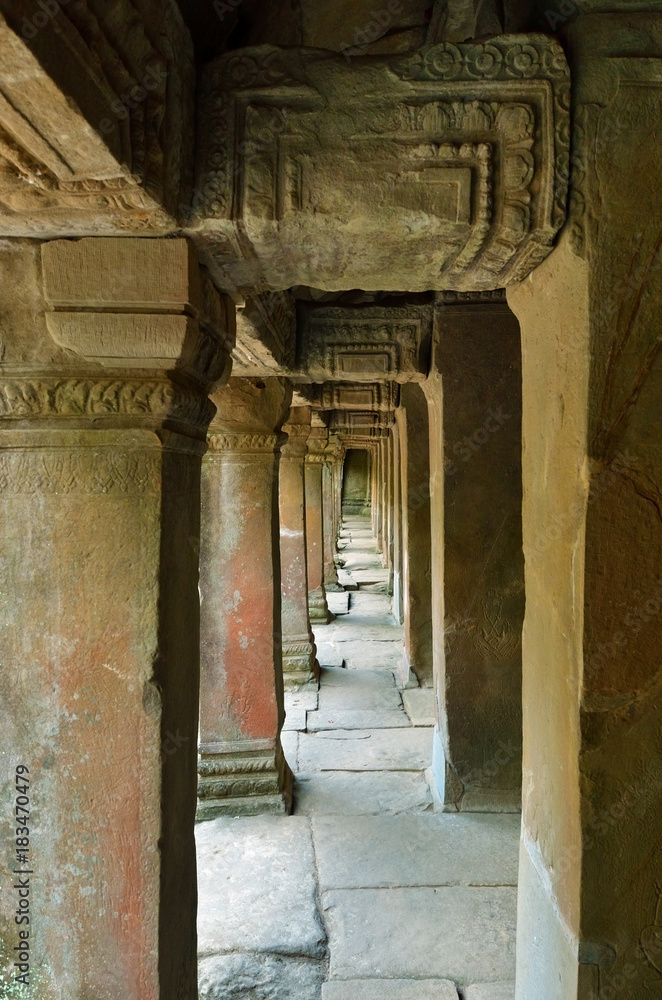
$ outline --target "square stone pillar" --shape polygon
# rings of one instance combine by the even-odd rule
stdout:
[[[316,650],[309,617],[305,511],[305,457],[310,429],[311,414],[309,407],[293,407],[283,428],[289,437],[281,449],[279,488],[281,575],[282,607],[281,611],[283,672],[285,688],[296,688],[319,677],[319,666],[316,660]]]
[[[392,429],[393,477],[392,497],[393,503],[393,541],[392,545],[393,559],[393,600],[392,604],[393,614],[397,622],[401,624],[403,619],[402,564],[402,478],[401,455],[399,425],[395,422]]]
[[[324,584],[326,592],[339,592],[344,589],[339,585],[335,559],[337,552],[336,544],[337,540],[337,528],[335,512],[337,500],[337,491],[335,470],[339,461],[340,443],[337,437],[330,436],[329,443],[325,451],[325,461],[322,467],[322,500],[323,522],[324,566]]]
[[[187,240],[114,239],[58,241],[42,245],[44,311],[38,287],[20,305],[32,311],[29,330],[5,322],[0,407],[0,632],[2,649],[3,815],[8,818],[21,805],[11,833],[13,880],[27,879],[30,922],[14,923],[19,891],[6,888],[5,947],[29,946],[30,972],[18,987],[25,997],[121,997],[125,1000],[192,1000],[196,995],[196,872],[194,830],[199,670],[199,607],[197,594],[201,457],[212,409],[206,391],[228,368],[233,310],[206,284]],[[23,829],[14,854],[15,824]]]
[[[432,628],[430,491],[429,421],[425,396],[418,383],[409,383],[401,386],[401,404],[396,413],[399,428],[402,474],[402,553],[404,641],[402,666],[399,679],[404,686],[413,672],[422,686],[431,686],[433,677]]]
[[[662,813],[661,700],[662,690],[662,452],[660,431],[662,262],[659,221],[662,216],[662,165],[651,125],[662,117],[662,15],[647,13],[579,15],[567,37],[575,87],[571,217],[559,247],[537,271],[507,296],[522,328],[524,392],[523,452],[526,609],[523,638],[524,774],[522,843],[519,890],[517,998],[632,1000],[659,994],[662,971],[660,817]]]
[[[324,451],[328,441],[328,432],[325,427],[313,426],[308,442],[308,449],[305,460],[306,535],[307,545],[308,597],[311,623],[327,623],[330,619],[326,595],[324,575],[324,527],[322,474],[326,458]]]
[[[284,719],[281,635],[281,593],[278,503],[278,465],[281,440],[280,431],[290,408],[291,388],[276,377],[264,381],[236,378],[212,397],[217,409],[208,435],[209,451],[203,464],[202,487],[201,610],[201,697],[198,819],[203,820],[223,814],[289,813],[292,799],[292,775],[281,750],[280,733]]]
[[[438,305],[433,360],[444,387],[440,397],[433,379],[426,390],[435,397],[436,436],[430,439],[437,476],[444,475],[442,523],[435,519],[441,512],[433,507],[431,531],[433,549],[443,545],[443,553],[433,560],[433,602],[438,605],[443,587],[443,632],[435,631],[434,648],[439,727],[437,733],[437,783],[448,809],[487,811],[520,809],[521,769],[521,632],[524,609],[524,588],[521,525],[521,374],[519,326],[505,303],[489,299],[484,305],[479,295],[460,304]],[[441,773],[442,749],[445,762]]]

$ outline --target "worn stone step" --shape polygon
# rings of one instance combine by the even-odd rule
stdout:
[[[385,730],[342,730],[299,735],[299,769],[305,772],[333,770],[360,771],[405,770],[413,771],[425,769],[430,764],[432,753],[432,738],[430,730],[409,728]]]
[[[520,826],[519,817],[504,815],[420,814],[411,816],[321,816],[313,818],[313,834],[321,889],[465,885],[517,885]]]
[[[458,1000],[458,994],[454,984],[447,980],[356,980],[330,981],[322,985],[322,1000]]]
[[[414,726],[435,726],[435,697],[433,688],[414,688],[403,691],[402,696],[405,710]]]
[[[295,813],[302,815],[333,815],[343,817],[361,814],[371,815],[413,813],[433,809],[429,785],[420,772],[382,772],[376,771],[363,773],[333,772],[298,773],[294,787]]]
[[[448,979],[462,986],[477,982],[511,982],[515,973],[516,910],[516,889],[509,887],[433,887],[415,888],[334,890],[321,894],[324,916],[329,935],[330,979],[368,978],[397,979]]]
[[[201,824],[196,829],[199,901],[198,908],[198,953],[202,957],[235,951],[248,953],[260,952],[320,959],[325,953],[326,936],[318,913],[314,855],[310,822],[306,817],[283,817],[255,816],[247,818],[222,818]]]
[[[364,709],[354,710],[341,709],[336,711],[328,711],[322,710],[307,713],[307,732],[317,732],[338,729],[382,729],[405,728],[411,727],[411,722],[409,718],[401,709],[395,710],[368,710]]]
[[[464,995],[466,1000],[514,1000],[515,996],[515,982],[510,982],[506,983],[499,983],[477,984],[471,986],[466,989]]]

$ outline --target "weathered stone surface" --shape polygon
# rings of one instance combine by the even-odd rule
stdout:
[[[376,888],[393,886],[496,885],[517,885],[520,823],[515,817],[435,815],[384,817],[365,816],[317,817],[313,820],[314,839],[321,889],[341,888]]]
[[[322,681],[319,696],[319,712],[331,713],[335,711],[358,710],[372,711],[381,710],[396,711],[401,710],[401,698],[391,675],[382,672],[365,670],[348,672],[337,668],[325,668],[322,674]]]
[[[444,455],[443,526],[432,531],[432,548],[442,547],[434,562],[433,588],[443,592],[444,623],[435,634],[436,689],[446,774],[440,774],[440,794],[447,804],[459,803],[466,788],[479,808],[483,791],[489,803],[492,789],[514,809],[519,806],[521,783],[521,633],[524,610],[524,572],[521,529],[521,354],[519,325],[505,303],[476,304],[470,301],[438,307],[434,362],[443,384],[443,394],[434,378],[424,388],[432,406],[442,408],[433,439],[437,456]],[[436,571],[443,558],[443,572]]]
[[[319,773],[297,773],[294,791],[297,815],[333,815],[342,817],[352,815],[387,815],[426,811],[432,809],[432,800],[429,787],[422,773],[401,771],[385,772],[374,771],[367,773],[334,771]],[[293,768],[292,757],[288,755],[288,760]]]
[[[281,733],[281,743],[285,758],[292,772],[295,773],[298,771],[298,730],[283,730]]]
[[[286,374],[293,369],[296,340],[296,319],[295,302],[290,292],[278,291],[250,297],[237,312],[237,340],[233,355],[233,373],[238,376],[251,377]]]
[[[198,951],[202,957],[240,951],[313,958],[321,958],[325,950],[325,935],[317,910],[313,849],[309,820],[299,817],[279,818],[263,816],[247,818],[221,818],[196,826],[198,862]]]
[[[472,985],[465,990],[465,1000],[514,1000],[515,994],[515,982],[510,983],[493,983]]]
[[[286,708],[285,719],[283,725],[282,732],[289,731],[305,731],[307,727],[307,711],[302,708]]]
[[[4,772],[1,789],[6,840],[17,800],[16,765],[25,779],[24,819],[41,858],[40,889],[32,885],[40,928],[29,940],[34,996],[116,994],[131,1000],[164,1000],[195,991],[195,849],[193,833],[199,663],[197,637],[199,632],[198,565],[200,461],[210,412],[204,367],[171,380],[162,368],[145,373],[141,360],[163,358],[163,345],[156,337],[140,361],[127,350],[125,370],[108,373],[46,343],[43,300],[36,258],[4,241],[4,252],[26,276],[11,287],[11,296],[21,296],[31,281],[34,287],[15,310],[3,308],[2,386],[0,390],[1,623],[2,647],[2,726],[12,764]],[[120,277],[148,318],[170,307],[159,283],[147,289],[137,276]],[[18,939],[15,892],[2,896],[3,970]],[[190,279],[186,243],[173,240],[174,255],[185,249],[170,274],[179,289]],[[31,853],[19,851],[16,868],[29,869]],[[13,277],[12,267],[3,272],[3,286]],[[169,420],[180,406],[176,432]],[[27,68],[24,96],[31,90]]]
[[[326,730],[339,729],[349,730],[356,729],[389,729],[407,727],[411,725],[410,720],[402,710],[391,711],[387,710],[378,711],[364,710],[341,710],[332,712],[326,711],[319,711],[308,713],[307,726],[309,732],[317,732]]]
[[[253,1000],[281,1000],[285,997],[291,997],[297,1000],[320,1000],[324,971],[320,962],[277,955],[236,953],[225,955],[216,955],[200,959],[198,970],[199,994],[201,1000],[245,1000],[249,997]]]
[[[430,763],[432,752],[432,739],[429,730],[408,729],[363,731],[359,730],[330,731],[311,735],[301,734],[299,745],[299,767],[303,771],[349,770],[353,771],[408,770],[422,770]]]
[[[201,653],[199,818],[229,813],[288,812],[291,804],[291,776],[278,738],[284,720],[280,607],[275,592],[279,581],[276,455],[279,429],[289,409],[291,390],[281,380],[270,379],[268,384],[232,378],[227,387],[214,395],[217,412],[208,436],[209,448],[203,466],[202,496],[201,597]]]
[[[515,965],[516,890],[509,888],[489,888],[443,887],[439,888],[415,888],[336,890],[323,893],[322,902],[329,934],[330,978],[432,978],[449,979],[463,986],[480,978],[486,981],[512,981]]]
[[[0,127],[2,131],[0,198],[0,231],[7,235],[44,236],[132,233],[142,235],[172,231],[189,212],[192,175],[195,72],[191,42],[175,0],[136,6],[122,0],[110,10],[99,9],[92,3],[36,7],[27,2],[3,0],[0,32],[3,60],[1,76]]]
[[[362,980],[330,981],[323,984],[322,991],[322,1000],[458,1000],[458,994],[453,983],[447,980],[380,980]]]
[[[354,392],[357,397],[362,383],[367,383],[367,390],[374,394],[372,384],[376,378],[404,381],[423,377],[427,373],[432,327],[432,309],[431,305],[366,306],[359,308],[332,306],[310,306],[300,302],[298,310],[298,323],[300,343],[299,354],[302,375],[312,378],[345,379],[351,378],[357,383]],[[347,428],[360,428],[364,434],[368,428],[382,426],[379,417],[386,417],[389,413],[378,415],[359,410],[348,423],[336,416],[336,423]]]
[[[503,36],[475,44],[431,46],[405,58],[378,58],[353,62],[318,50],[298,51],[265,47],[229,53],[205,68],[201,101],[202,130],[194,225],[217,263],[236,286],[266,282],[275,288],[303,284],[325,289],[350,288],[374,289],[495,288],[526,275],[549,251],[553,236],[564,220],[566,191],[568,72],[561,48],[545,35]]]
[[[327,592],[327,602],[330,612],[334,615],[346,615],[349,611],[349,593],[343,590],[342,592]],[[339,571],[338,577],[339,583],[342,571]]]
[[[405,710],[414,726],[434,726],[435,720],[434,690],[431,688],[416,688],[403,691],[402,696]]]

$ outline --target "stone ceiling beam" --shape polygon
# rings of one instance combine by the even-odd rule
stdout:
[[[38,6],[23,0],[0,0],[0,45],[3,53],[0,68],[0,235],[40,237],[116,234],[155,235],[175,231],[189,211],[192,177],[195,74],[192,45],[175,0],[147,0],[139,4],[118,0],[105,9],[92,0],[70,3],[47,0]]]
[[[231,52],[208,64],[201,81],[197,177],[192,231],[228,289],[254,286],[281,288],[301,284],[331,291],[358,288],[368,290],[493,289],[523,278],[550,252],[553,238],[565,220],[569,145],[569,71],[560,45],[547,35],[501,35],[486,42],[427,45],[413,55],[368,57],[351,61],[321,50],[262,47]]]

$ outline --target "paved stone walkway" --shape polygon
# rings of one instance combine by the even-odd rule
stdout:
[[[296,779],[294,816],[216,819],[197,826],[199,866],[200,1000],[513,1000],[519,816],[435,813],[425,773],[431,758],[433,710],[431,690],[398,691],[393,674],[402,652],[402,635],[391,614],[387,572],[381,565],[368,518],[345,519],[340,542],[345,584],[359,589],[329,597],[336,620],[315,630],[322,673],[319,692],[311,686],[286,696],[285,752]]]

